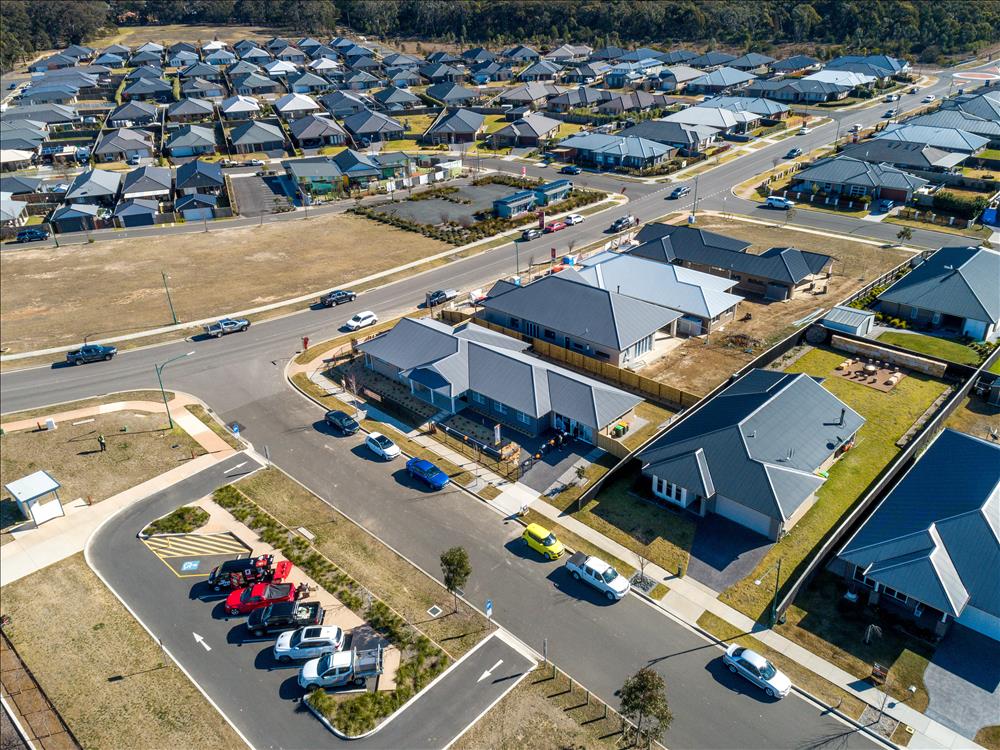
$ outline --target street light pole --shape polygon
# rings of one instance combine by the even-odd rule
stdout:
[[[169,277],[165,272],[161,271],[161,273],[168,303],[174,325],[177,325],[179,321],[176,315],[170,294],[168,282]]]
[[[516,274],[518,277],[520,273],[519,266],[519,243],[518,239],[514,239],[513,243],[515,247],[515,264]]]
[[[174,425],[172,419],[162,379],[162,370],[169,364],[175,361],[194,355],[195,351],[193,351],[174,357],[159,365],[154,365],[162,398],[168,418],[169,429],[173,429]]]
[[[754,581],[755,585],[760,586],[764,575],[774,568],[776,573],[775,578],[774,591],[770,609],[770,627],[772,628],[778,623],[778,598],[780,582],[781,558],[778,558],[776,564],[769,567],[760,577]]]

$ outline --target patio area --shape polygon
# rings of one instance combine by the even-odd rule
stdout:
[[[882,392],[890,392],[905,377],[905,373],[899,368],[886,362],[876,360],[870,359],[847,359],[835,368],[834,375],[875,389]]]

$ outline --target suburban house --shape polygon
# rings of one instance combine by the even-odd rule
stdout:
[[[879,309],[887,315],[907,320],[916,325],[954,331],[978,341],[995,341],[1000,333],[1000,251],[979,247],[942,247],[878,296]]]
[[[382,114],[366,110],[344,117],[344,125],[346,129],[356,140],[373,142],[397,140],[404,138],[405,129],[403,124]]]
[[[22,93],[21,100],[31,104],[49,103],[70,104],[76,103],[79,92],[78,86],[61,83],[51,83],[49,84],[33,84]]]
[[[343,185],[343,174],[338,166],[330,159],[326,157],[309,157],[309,158],[290,160],[283,162],[286,173],[295,184],[303,195],[328,194],[332,192],[339,192]]]
[[[711,50],[699,55],[693,57],[686,61],[686,64],[696,68],[711,69],[721,67],[737,59],[737,56],[716,50]]]
[[[470,104],[476,101],[480,98],[480,94],[476,91],[455,83],[438,83],[428,87],[425,91],[426,95],[449,106],[462,106]]]
[[[344,89],[356,91],[363,91],[376,88],[382,85],[382,80],[368,71],[360,70],[352,72],[343,79],[342,86]]]
[[[564,67],[558,63],[547,60],[542,60],[532,64],[519,74],[518,77],[521,81],[528,82],[549,82],[554,81],[559,78]]]
[[[612,169],[621,168],[641,170],[652,167],[671,157],[674,152],[674,148],[641,137],[630,135],[623,136],[594,133],[572,135],[559,143],[559,149],[565,151],[570,160],[602,169]]]
[[[550,140],[558,135],[561,122],[537,113],[529,113],[523,117],[515,120],[491,134],[490,137],[495,147],[499,148],[510,147],[538,147],[542,142]]]
[[[846,98],[853,89],[854,85],[815,80],[809,80],[802,78],[791,78],[787,79],[759,79],[751,82],[739,91],[743,95],[796,103],[814,103],[839,100]]]
[[[365,101],[351,93],[343,91],[335,91],[320,98],[320,102],[332,116],[343,118],[356,113],[366,111],[367,107]]]
[[[989,148],[1000,148],[1000,120],[982,117],[972,114],[961,109],[945,109],[942,104],[942,108],[928,114],[918,116],[908,120],[905,125],[913,126],[917,125],[941,128],[951,128],[965,131],[989,139]]]
[[[809,56],[800,54],[791,56],[788,58],[776,61],[771,64],[771,70],[776,74],[784,74],[797,73],[802,71],[818,69],[822,64],[820,60]]]
[[[512,218],[528,212],[534,210],[537,204],[537,196],[532,190],[521,190],[493,201],[493,210],[496,216],[500,218]]]
[[[895,76],[908,72],[910,68],[909,63],[903,60],[885,55],[870,55],[864,56],[850,55],[832,59],[825,64],[824,69],[834,71],[848,71],[865,75],[878,80],[883,81]]]
[[[173,88],[171,84],[159,78],[139,77],[126,86],[122,92],[121,96],[123,100],[154,100],[162,102],[173,100]]]
[[[154,166],[142,166],[126,174],[121,189],[121,198],[125,200],[143,198],[169,199],[172,188],[172,175],[169,168]]]
[[[563,179],[557,179],[532,188],[536,198],[537,205],[542,206],[546,206],[554,204],[564,200],[569,196],[573,188],[573,184],[569,180]]]
[[[456,109],[450,110],[445,108],[438,115],[433,122],[421,136],[421,141],[431,145],[445,144],[472,143],[478,139],[485,126],[485,116],[467,109]]]
[[[500,55],[503,59],[518,63],[527,63],[539,60],[541,56],[539,53],[530,47],[523,45],[517,45],[504,51]]]
[[[495,294],[491,293],[481,304],[479,316],[488,321],[531,337],[622,367],[652,350],[655,336],[662,329],[673,335],[680,313],[665,307],[594,286],[581,279],[575,271],[569,269],[558,274],[544,277],[526,286],[504,287]]]
[[[900,169],[917,170],[928,172],[940,172],[953,171],[967,159],[967,154],[945,151],[925,144],[911,143],[882,139],[873,139],[859,143],[845,146],[840,153],[844,156],[878,164],[887,164]]]
[[[594,51],[590,56],[591,61],[613,62],[619,60],[626,54],[626,50],[620,47],[613,45],[609,45]]]
[[[630,255],[664,263],[671,263],[736,281],[735,291],[750,295],[779,300],[799,298],[825,286],[830,276],[833,259],[829,256],[789,247],[774,247],[760,254],[748,253],[749,242],[689,226],[652,223],[644,226],[637,234],[636,241],[640,244],[628,250]]]
[[[1000,641],[1000,588],[995,575],[1000,568],[1000,542],[995,524],[1000,516],[1000,445],[950,429],[945,429],[877,506],[873,513],[846,543],[830,567],[845,578],[853,592],[866,594],[867,602],[912,619],[918,627],[941,637],[953,621]]]
[[[772,63],[776,62],[775,58],[755,52],[750,52],[730,61],[727,65],[731,68],[760,75],[768,73]]]
[[[233,87],[237,94],[250,96],[279,93],[282,89],[280,83],[256,73],[249,73],[238,78],[233,79]]]
[[[377,155],[369,156],[350,149],[346,149],[333,156],[332,160],[336,164],[351,187],[357,186],[363,188],[368,187],[371,183],[384,179],[392,179],[407,175],[409,168],[409,161],[405,154],[396,153],[382,153]]]
[[[67,68],[77,66],[78,60],[71,56],[60,53],[48,57],[31,64],[28,69],[33,74],[39,74],[47,71]]]
[[[225,87],[220,83],[215,82],[200,78],[192,78],[182,82],[180,88],[180,92],[182,96],[194,98],[224,98],[226,91]]]
[[[700,78],[704,75],[704,71],[684,65],[672,65],[663,68],[658,74],[659,82],[659,88],[664,91],[675,92],[679,92],[685,88],[689,82]]]
[[[178,166],[175,175],[175,188],[178,194],[189,195],[197,193],[216,195],[222,192],[225,184],[220,164],[213,162],[209,162],[196,159]]]
[[[461,58],[469,65],[492,62],[497,58],[492,52],[481,47],[475,47],[461,53]]]
[[[735,319],[737,307],[743,298],[728,291],[738,283],[733,280],[671,264],[664,264],[638,256],[612,252],[604,252],[587,259],[579,271],[579,277],[592,285],[675,310],[683,316],[677,322],[676,334],[681,335],[696,336],[710,333],[718,327]]]
[[[419,69],[419,74],[432,84],[448,82],[453,83],[457,83],[463,81],[466,75],[464,71],[446,64],[428,64]]]
[[[156,105],[146,102],[139,101],[135,102],[125,102],[117,107],[107,116],[107,127],[115,128],[150,125],[158,119],[159,111]]]
[[[255,120],[242,123],[234,127],[230,134],[232,144],[237,153],[247,153],[277,151],[283,150],[285,146],[285,140],[284,133],[278,125]]]
[[[929,146],[939,150],[964,154],[968,156],[976,155],[986,148],[990,142],[988,138],[958,129],[907,124],[892,124],[874,136],[878,140],[886,140],[904,143],[911,143]]]
[[[701,153],[717,140],[719,132],[716,128],[705,125],[699,125],[656,119],[643,121],[620,132],[622,137],[639,137],[662,144],[678,151],[685,155],[693,155]]]
[[[815,502],[827,469],[851,447],[865,420],[809,375],[756,369],[750,371],[672,427],[639,454],[643,475],[650,480],[652,495],[670,507],[684,509],[703,517],[712,512],[775,541],[793,528]]]
[[[220,82],[223,80],[223,76],[219,69],[215,66],[206,62],[199,61],[191,64],[179,71],[179,75],[182,81],[192,78],[201,78],[209,81]]]
[[[305,148],[315,148],[330,145],[334,146],[345,145],[347,137],[346,133],[337,122],[328,116],[310,114],[293,120],[289,124],[289,129],[300,147]]]
[[[709,106],[705,107],[689,107],[665,116],[661,120],[667,122],[674,122],[690,126],[702,126],[714,128],[718,134],[744,132],[752,128],[761,116],[749,111],[736,111],[716,107]]]
[[[826,193],[851,199],[869,195],[872,199],[884,199],[902,203],[909,202],[916,190],[928,184],[928,180],[917,177],[897,168],[884,164],[877,164],[846,156],[837,156],[817,162],[813,165],[796,173],[789,191],[811,193],[813,186]]]
[[[686,93],[720,94],[733,91],[745,86],[755,79],[755,75],[730,67],[721,67],[702,76],[688,81],[686,88]]]
[[[252,73],[259,74],[263,71],[260,67],[248,61],[240,60],[228,66],[227,71],[229,78],[233,80]]]
[[[214,115],[214,104],[210,101],[204,99],[186,98],[175,102],[168,106],[166,113],[167,120],[171,122],[197,122],[212,119]]]
[[[782,120],[789,114],[789,107],[779,102],[764,98],[744,96],[717,96],[694,105],[699,108],[709,108],[726,109],[732,112],[738,112],[747,111],[769,120]]]
[[[324,78],[312,72],[304,72],[296,77],[290,79],[288,85],[292,93],[309,94],[321,92],[330,89],[332,86],[330,82]]]
[[[293,120],[297,118],[316,113],[321,111],[321,107],[316,101],[306,94],[295,93],[291,93],[283,96],[276,100],[273,105],[276,111],[287,121]]]
[[[602,81],[611,69],[611,65],[604,62],[594,61],[567,68],[563,73],[562,80],[569,83],[591,84]]]
[[[698,57],[697,53],[683,49],[677,49],[664,52],[658,52],[655,56],[662,60],[666,65],[689,64],[692,59]]]
[[[94,159],[101,162],[124,161],[133,157],[144,158],[154,157],[155,149],[152,135],[145,131],[122,128],[106,134],[99,141],[92,151]]]
[[[213,154],[216,150],[216,146],[214,128],[209,126],[192,125],[188,124],[168,131],[164,145],[165,150],[173,157],[186,157],[205,154]]]
[[[579,45],[563,44],[543,56],[544,60],[552,61],[562,63],[580,62],[589,58],[593,51],[588,45]]]
[[[237,95],[222,101],[219,105],[219,109],[223,118],[227,120],[245,120],[259,117],[261,113],[260,103],[253,97],[241,95]]]
[[[513,77],[513,71],[509,64],[495,61],[478,64],[471,67],[470,71],[472,80],[477,84],[484,85],[495,81],[502,82],[511,80]]]
[[[597,105],[597,111],[602,114],[616,115],[628,112],[643,111],[655,108],[661,108],[670,105],[670,100],[666,95],[647,92],[640,90],[617,95]]]
[[[74,178],[66,192],[64,199],[67,204],[100,204],[109,208],[113,206],[116,201],[121,181],[120,173],[102,169],[90,169],[79,174]]]
[[[27,219],[27,202],[14,199],[10,192],[0,191],[0,226],[16,227],[24,224]]]
[[[538,108],[544,105],[547,100],[562,93],[558,87],[551,83],[531,82],[511,89],[500,95],[500,102],[517,106],[530,106]]]
[[[643,85],[645,81],[655,78],[663,67],[662,61],[654,58],[646,58],[638,61],[623,61],[611,66],[605,75],[605,82],[609,88],[635,87]]]
[[[218,49],[206,55],[203,61],[211,65],[221,67],[230,65],[237,61],[236,55],[231,51],[224,49]]]
[[[77,232],[95,229],[99,214],[103,209],[97,205],[88,203],[78,203],[58,207],[50,216],[48,222],[57,232]]]
[[[113,215],[116,224],[120,227],[125,228],[139,226],[151,226],[155,224],[155,219],[159,212],[159,201],[155,199],[139,199],[122,200],[115,208]]]
[[[552,112],[568,112],[573,109],[589,109],[612,98],[614,94],[606,89],[598,89],[582,86],[576,89],[570,89],[548,100],[546,108]]]
[[[386,110],[392,112],[406,110],[423,106],[421,99],[405,89],[391,86],[373,94],[372,99],[379,104]]]
[[[534,436],[551,429],[564,430],[587,442],[595,443],[598,433],[628,415],[641,399],[633,395],[527,354],[528,344],[469,322],[454,328],[435,320],[404,318],[389,331],[359,345],[366,367],[409,388],[412,394],[451,415],[467,410],[481,414],[511,429]]]

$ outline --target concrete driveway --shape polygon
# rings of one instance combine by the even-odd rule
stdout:
[[[1000,642],[958,624],[953,624],[936,651],[924,674],[924,681],[930,699],[926,715],[931,718],[969,738],[973,738],[980,727],[1000,724]]]

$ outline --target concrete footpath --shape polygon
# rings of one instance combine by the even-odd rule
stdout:
[[[26,523],[11,532],[14,539],[0,548],[0,587],[84,550],[88,538],[105,520],[120,510],[220,462],[234,455],[237,451],[199,419],[186,409],[187,405],[202,403],[192,397],[177,393],[169,403],[174,423],[190,435],[207,453],[115,495],[90,505],[82,499],[71,499],[63,505],[65,515],[36,526],[32,523]],[[43,418],[4,423],[3,430],[8,433],[36,428],[50,418],[60,423],[118,411],[137,411],[166,414],[163,402],[135,401],[119,401],[48,415]]]

